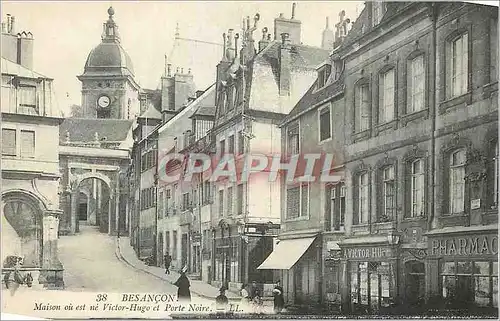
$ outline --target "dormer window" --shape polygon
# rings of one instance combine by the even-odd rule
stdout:
[[[329,77],[331,73],[331,65],[327,64],[320,69],[318,73],[318,88],[321,88],[325,86]]]
[[[386,7],[383,1],[379,0],[376,0],[372,2],[372,12],[373,26],[375,26],[379,24],[386,11]]]

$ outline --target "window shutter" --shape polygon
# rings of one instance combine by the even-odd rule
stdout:
[[[335,187],[332,185],[326,185],[325,192],[325,230],[327,231],[331,231],[332,222],[331,221],[331,190]]]
[[[353,220],[352,224],[355,225],[359,224],[359,214],[360,216],[359,209],[359,204],[360,200],[359,193],[359,174],[353,176],[353,182],[354,180],[353,189]]]

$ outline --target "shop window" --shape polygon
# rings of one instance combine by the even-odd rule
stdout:
[[[466,154],[465,150],[459,150],[452,153],[450,157],[450,161],[449,190],[449,200],[450,212],[451,214],[460,213],[464,212],[465,198],[465,172]]]
[[[446,303],[454,307],[466,307],[470,306],[498,308],[498,263],[487,261],[448,261],[442,263],[440,273],[442,288],[442,295]]]
[[[388,262],[352,262],[350,270],[350,285],[351,301],[353,304],[353,311],[374,312],[378,311],[382,308],[389,307],[394,299],[391,298],[390,291],[391,285],[393,284],[391,266]]]
[[[379,123],[381,124],[389,122],[394,119],[395,103],[395,74],[394,69],[391,69],[380,75],[379,82],[379,118]]]

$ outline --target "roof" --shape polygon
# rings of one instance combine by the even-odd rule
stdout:
[[[1,73],[25,78],[33,78],[31,79],[37,78],[52,79],[25,67],[2,57],[1,64]]]
[[[199,98],[205,95],[204,99],[197,101],[198,99],[192,102],[193,103],[197,102],[198,108],[194,111],[194,113],[189,117],[200,116],[215,116],[215,109],[216,111],[215,102],[215,84],[212,84],[202,95],[197,98]]]
[[[291,44],[291,67],[302,68],[315,68],[320,63],[324,61],[328,56],[329,51],[321,48],[295,44]],[[255,57],[255,63],[260,64],[269,64],[275,73],[279,70],[279,53],[281,42],[276,40],[271,43]]]
[[[95,73],[113,75],[127,75],[134,76],[133,64],[131,58],[123,48],[119,42],[102,42],[89,53],[84,69],[84,75],[91,75]]]
[[[165,130],[167,127],[178,119],[188,114],[190,118],[197,110],[197,106],[205,106],[203,107],[211,106],[215,106],[215,82],[200,96],[190,104],[188,105],[182,110],[173,117],[159,127],[158,130],[160,133]]]
[[[316,91],[317,79],[302,98],[298,102],[289,114],[285,118],[282,122],[282,126],[283,125],[293,120],[308,109],[313,108],[317,105],[321,103],[332,99],[344,91],[344,83],[342,77],[338,81],[334,82],[323,88]]]
[[[134,120],[110,119],[95,119],[73,118],[66,118],[60,126],[59,142],[65,142],[67,133],[69,131],[69,140],[73,142],[90,142],[94,141],[96,131],[98,134],[99,139],[106,138],[106,141],[116,141],[114,142],[124,141],[127,137],[128,133],[132,126]]]

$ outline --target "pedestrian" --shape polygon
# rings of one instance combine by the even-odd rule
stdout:
[[[226,289],[225,286],[222,286],[219,291],[221,293],[216,297],[215,302],[216,300],[216,311],[219,313],[223,313],[227,312],[228,304],[228,299],[226,295],[225,294]]]
[[[178,296],[178,301],[185,301],[190,302],[191,298],[190,289],[190,284],[189,280],[186,275],[186,270],[187,269],[183,268],[180,275],[178,279],[174,284],[174,285],[178,287],[177,298]]]
[[[247,288],[247,284],[242,284],[241,291],[240,289],[241,300],[240,304],[241,306],[240,308],[244,311],[246,312],[248,309],[250,300],[249,298],[249,294],[246,288]]]
[[[280,284],[280,280],[276,280],[275,286],[273,290],[274,302],[274,311],[277,315],[278,314],[283,310],[284,304],[284,300],[283,289]]]
[[[250,298],[252,301],[257,294],[258,296],[259,290],[260,289],[258,289],[256,281],[252,281],[252,283],[250,291]]]
[[[171,254],[170,256],[168,252],[167,252],[164,257],[165,270],[165,274],[170,274],[170,267],[172,260]]]

